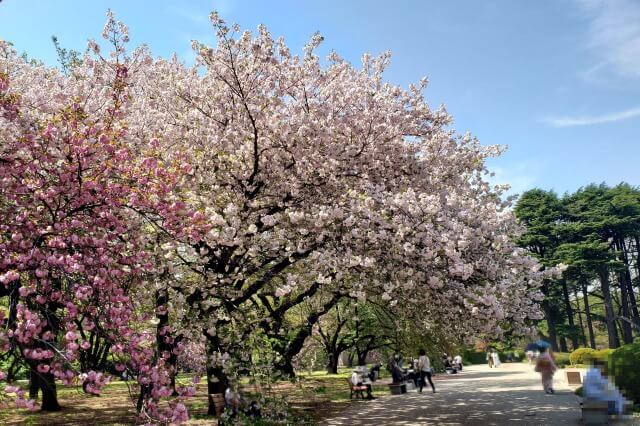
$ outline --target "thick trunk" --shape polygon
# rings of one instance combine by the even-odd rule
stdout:
[[[327,373],[330,374],[338,374],[339,353],[334,352],[336,351],[331,351],[329,354],[328,358],[327,367]]]
[[[563,279],[562,281],[563,297],[565,305],[565,308],[569,325],[571,330],[570,338],[573,350],[577,349],[579,346],[577,339],[577,336],[575,332],[575,327],[573,315],[573,311],[570,300],[569,295],[567,282]]]
[[[364,350],[358,353],[358,365],[366,365],[366,361],[369,351],[370,350]]]
[[[30,369],[29,382],[29,398],[34,400],[38,398],[39,388],[40,390],[39,374],[36,370],[34,365]]]
[[[613,306],[612,297],[610,292],[609,275],[609,271],[606,269],[600,269],[599,274],[605,309],[605,316],[607,329],[609,348],[614,349],[620,346],[616,329],[615,312]]]
[[[43,373],[45,374],[40,374],[39,379],[40,389],[42,393],[42,399],[41,410],[49,412],[60,411],[61,409],[57,399],[57,392],[54,375],[48,373]]]
[[[292,361],[288,359],[287,360],[283,360],[276,368],[281,372],[283,376],[291,378],[295,377],[295,372]]]
[[[583,299],[585,307],[585,314],[588,330],[590,347],[593,349],[596,349],[594,329],[593,330],[593,325],[591,317],[590,305],[588,297],[588,290],[587,283],[583,281],[582,284]]]
[[[208,395],[215,394],[224,394],[225,390],[229,387],[229,380],[221,365],[207,365],[207,391]],[[209,336],[205,331],[205,335],[207,338],[207,343],[206,348],[208,357],[218,359],[218,355],[223,352],[223,351],[217,336]],[[221,413],[216,413],[215,406],[212,399],[209,398],[207,415],[218,415]]]

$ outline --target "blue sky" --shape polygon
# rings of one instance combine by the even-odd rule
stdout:
[[[287,1],[241,0],[207,1],[5,0],[0,3],[0,38],[13,42],[17,49],[54,65],[56,57],[50,38],[55,33],[64,47],[83,50],[87,39],[100,37],[107,7],[112,9],[118,18],[129,25],[133,45],[146,42],[156,55],[165,57],[175,52],[187,62],[193,61],[189,40],[196,39],[213,45],[214,38],[206,17],[215,8],[227,22],[238,22],[244,28],[253,29],[260,23],[266,24],[274,36],[284,36],[291,49],[298,52],[316,30],[326,37],[321,52],[333,49],[356,65],[363,52],[393,51],[393,58],[386,79],[404,86],[427,75],[431,83],[425,94],[432,107],[444,103],[454,118],[454,127],[462,133],[469,130],[484,144],[502,144],[510,147],[503,156],[490,162],[496,182],[512,184],[515,193],[537,186],[563,193],[592,182],[615,184],[624,181],[640,186],[640,0],[544,0],[534,1],[490,0],[407,1],[353,1],[343,0]]]

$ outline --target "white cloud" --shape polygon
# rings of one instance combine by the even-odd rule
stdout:
[[[634,0],[576,0],[579,6],[586,16],[589,22],[588,46],[598,58],[598,62],[583,74],[583,78],[592,79],[594,73],[612,72],[620,76],[636,78],[640,78],[640,1]]]
[[[614,122],[633,118],[640,117],[640,107],[637,107],[621,111],[595,116],[558,117],[552,117],[544,119],[544,121],[554,127],[566,127],[590,125]]]

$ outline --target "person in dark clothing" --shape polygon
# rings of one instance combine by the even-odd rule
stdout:
[[[392,376],[392,381],[394,384],[402,382],[404,378],[404,373],[402,369],[399,364],[400,358],[399,354],[391,358],[389,363],[388,368]]]

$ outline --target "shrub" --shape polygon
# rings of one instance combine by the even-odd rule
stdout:
[[[563,368],[569,365],[570,365],[570,355],[569,353],[557,352],[559,353],[554,353],[555,361],[555,363],[558,367]]]
[[[569,356],[569,358],[571,365],[582,364],[588,363],[590,359],[593,359],[593,355],[596,351],[590,348],[578,348],[572,352]]]
[[[640,343],[628,344],[617,349],[610,355],[609,362],[609,372],[614,378],[615,384],[622,390],[626,397],[632,400],[636,403],[640,403],[640,368],[637,367],[640,365]]]
[[[603,350],[599,350],[595,351],[591,357],[591,359],[596,359],[604,361],[608,361],[609,360],[612,353],[615,352],[615,349],[601,349]]]
[[[481,364],[486,363],[486,352],[478,352],[471,350],[465,350],[462,355],[463,359],[463,363],[468,365],[473,364]]]

